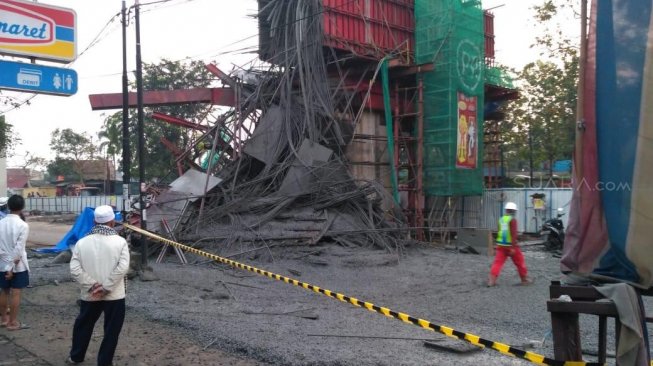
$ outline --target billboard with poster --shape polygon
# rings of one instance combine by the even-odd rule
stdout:
[[[463,92],[458,92],[457,115],[457,139],[456,162],[456,168],[461,169],[473,169],[477,168],[478,156],[478,122],[477,117],[478,101],[477,97],[467,97]]]

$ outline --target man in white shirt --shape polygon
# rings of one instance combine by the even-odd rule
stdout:
[[[0,220],[5,217],[7,216],[8,212],[7,204],[8,202],[8,197],[0,197]]]
[[[80,312],[74,324],[72,349],[66,362],[71,365],[83,362],[97,320],[104,312],[104,337],[97,356],[97,366],[104,366],[111,365],[125,316],[125,276],[129,267],[129,251],[127,242],[117,234],[113,228],[115,224],[115,215],[113,209],[109,206],[98,206],[94,212],[94,219],[96,224],[89,234],[78,241],[72,250],[72,258],[70,264],[71,275],[81,288],[81,301]]]
[[[17,330],[27,328],[17,320],[22,289],[26,288],[29,284],[29,269],[25,247],[29,231],[27,223],[22,220],[20,216],[25,204],[23,197],[18,195],[13,195],[7,200],[7,205],[10,212],[4,219],[0,220],[0,310],[1,314],[0,327],[5,327],[9,330]],[[10,310],[8,316],[5,312],[9,304]]]

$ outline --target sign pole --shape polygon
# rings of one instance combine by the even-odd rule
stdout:
[[[126,0],[122,0],[122,53],[123,61],[122,88],[123,97],[122,116],[122,145],[123,177],[123,217],[125,218],[130,206],[129,193],[129,188],[131,177],[130,171],[131,165],[129,134],[129,106],[128,85],[127,62],[127,13]]]
[[[135,0],[135,21],[136,43],[136,78],[137,92],[138,128],[139,180],[139,199],[141,215],[141,229],[146,230],[147,226],[147,212],[145,200],[145,149],[144,126],[143,95],[142,61],[141,54],[140,29],[140,19],[139,0]],[[147,255],[148,251],[147,238],[142,236],[142,257],[141,259],[143,266],[147,266]]]

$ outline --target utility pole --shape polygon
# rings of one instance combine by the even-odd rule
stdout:
[[[139,202],[141,217],[141,229],[147,230],[147,212],[145,200],[145,193],[144,189],[145,183],[145,149],[144,126],[143,97],[142,59],[141,54],[140,29],[140,19],[139,0],[135,0],[135,21],[136,43],[136,75],[137,97],[137,110],[138,122],[137,129],[138,137],[139,171]],[[148,244],[146,236],[141,236],[142,250],[142,265],[147,265]]]
[[[128,85],[127,62],[127,13],[126,0],[122,0],[122,51],[123,61],[122,88],[123,97],[122,116],[122,151],[123,173],[123,218],[125,218],[130,205],[129,195],[131,160],[129,137],[129,106]]]
[[[500,145],[499,150],[500,148],[500,175],[499,188],[503,188],[505,185],[505,175],[506,177],[504,155],[503,145]]]
[[[584,106],[586,98],[585,94],[586,78],[586,67],[588,55],[588,34],[587,30],[588,22],[588,0],[581,0],[581,40],[580,49],[579,72],[579,78],[577,94],[577,102],[575,140],[575,148],[573,160],[573,172],[572,177],[578,181],[582,181],[584,177],[583,162],[583,137],[585,130],[585,119]],[[582,190],[576,190],[580,198],[582,201]]]
[[[529,122],[528,138],[529,148],[529,168],[530,172],[529,177],[529,187],[532,187],[533,177],[534,173],[533,172],[533,149],[532,130],[532,126]]]

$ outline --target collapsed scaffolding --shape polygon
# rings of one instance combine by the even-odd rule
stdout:
[[[230,107],[229,111],[208,123],[198,124],[154,112],[154,119],[196,130],[196,140],[181,148],[171,141],[161,141],[176,157],[176,172],[182,177],[155,195],[148,214],[152,229],[162,232],[160,218],[170,223],[172,234],[185,241],[213,239],[223,243],[283,242],[310,243],[328,239],[344,245],[371,245],[393,250],[403,238],[433,239],[438,232],[444,239],[455,224],[451,218],[466,205],[457,198],[481,193],[483,186],[484,87],[487,94],[487,79],[496,69],[485,64],[483,14],[479,1],[465,0],[428,1],[396,0],[373,2],[358,0],[342,3],[323,0],[299,1],[259,0],[259,64],[239,67],[229,75],[214,65],[206,66],[225,87],[145,93],[145,104],[152,106],[174,103],[205,103]],[[119,106],[119,102],[108,102],[102,94],[94,104]],[[122,100],[118,93],[111,98]]]
[[[270,35],[272,49],[283,50],[272,56],[270,68],[264,72],[248,73],[253,77],[238,79],[227,75],[214,66],[210,68],[221,80],[235,91],[236,101],[233,109],[223,115],[193,143],[193,147],[179,153],[178,160],[194,161],[200,159],[209,163],[204,164],[209,175],[192,173],[195,177],[182,177],[186,183],[173,183],[170,189],[154,199],[148,217],[155,231],[157,218],[172,222],[173,231],[180,240],[189,241],[209,238],[227,245],[260,242],[266,243],[275,242],[313,244],[321,240],[330,240],[346,246],[371,246],[394,250],[398,247],[403,223],[391,210],[384,210],[382,204],[387,199],[385,189],[374,181],[354,180],[347,167],[346,148],[352,139],[358,112],[353,106],[354,95],[333,82],[327,75],[327,65],[323,51],[321,18],[312,15],[322,12],[320,1],[271,1],[259,11],[272,25]],[[199,196],[185,188],[199,181],[207,183]],[[239,133],[224,128],[228,125],[244,130],[245,138],[238,138]],[[199,143],[205,148],[201,155],[193,150]]]

